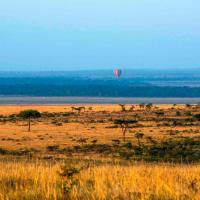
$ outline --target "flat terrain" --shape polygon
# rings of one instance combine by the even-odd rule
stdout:
[[[200,105],[194,105],[150,104],[144,105],[106,105],[88,104],[86,105],[11,105],[0,106],[0,200],[9,199],[18,200],[60,199],[102,200],[113,199],[128,200],[198,200],[200,196]],[[27,120],[20,117],[17,113],[31,109],[38,110],[41,114],[41,118],[31,119],[31,132],[28,131]],[[126,126],[125,135],[121,134]]]
[[[154,105],[149,109],[139,107],[139,105],[132,105],[135,107],[130,111],[131,105],[125,105],[125,111],[121,111],[121,106],[117,105],[79,105],[86,110],[77,111],[72,109],[73,105],[23,105],[7,106],[0,106],[0,114],[2,115],[0,119],[0,147],[9,150],[13,150],[32,149],[39,152],[44,155],[49,152],[50,146],[57,146],[57,148],[63,149],[72,147],[74,148],[83,147],[88,144],[111,145],[116,142],[124,144],[120,125],[115,124],[115,120],[121,119],[130,120],[136,120],[137,122],[129,125],[125,136],[126,142],[131,142],[132,146],[153,145],[158,144],[163,141],[172,140],[177,141],[185,139],[190,139],[199,140],[200,136],[200,124],[198,120],[193,117],[200,112],[199,105]],[[17,115],[21,110],[34,109],[42,113],[42,117],[38,119],[32,119],[31,132],[27,132],[27,121],[17,117]],[[143,133],[138,145],[138,138],[134,135],[137,133]],[[78,108],[79,106],[75,106],[73,107]]]

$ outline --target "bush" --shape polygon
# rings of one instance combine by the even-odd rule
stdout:
[[[192,116],[197,120],[200,121],[200,114],[196,114]]]
[[[50,151],[56,151],[60,148],[59,147],[58,145],[51,145],[47,146],[47,149]]]
[[[127,141],[124,146],[128,148],[129,149],[131,149],[133,146],[131,141]]]

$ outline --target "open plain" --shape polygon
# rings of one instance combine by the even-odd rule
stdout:
[[[150,104],[130,105],[113,105],[12,105],[0,106],[0,199],[139,199],[149,199],[153,200],[164,199],[200,199],[200,194],[200,114],[200,105],[154,105]],[[17,115],[22,111],[31,109],[39,111],[42,115],[35,119],[31,117],[31,130],[28,132],[28,120]]]

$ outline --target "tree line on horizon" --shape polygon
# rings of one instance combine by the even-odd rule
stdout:
[[[75,85],[65,84],[60,84],[56,85],[52,84],[33,84],[0,84],[0,95],[9,95],[16,96],[20,95],[29,96],[73,96],[104,97],[164,97],[191,97],[195,98],[196,97],[200,97],[200,87],[171,87],[167,86],[163,87],[159,86],[143,86],[121,85],[99,85],[93,84],[85,85],[79,84]]]

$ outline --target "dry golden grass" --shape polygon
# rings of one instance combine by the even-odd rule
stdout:
[[[63,148],[69,146],[73,146],[78,144],[77,140],[80,138],[88,138],[89,144],[93,139],[97,139],[99,143],[112,143],[112,139],[122,139],[121,129],[117,128],[106,128],[113,125],[113,123],[109,121],[103,123],[87,122],[89,120],[104,119],[103,112],[107,112],[108,118],[116,115],[115,112],[120,112],[120,107],[117,105],[86,105],[86,112],[81,114],[80,116],[69,117],[71,121],[68,123],[62,123],[62,126],[57,126],[51,122],[55,119],[36,120],[32,122],[32,132],[27,132],[27,121],[17,121],[13,123],[9,122],[0,122],[0,147],[8,149],[34,148],[39,150],[44,151],[48,145],[58,145]],[[23,110],[30,109],[35,109],[41,112],[57,113],[64,112],[71,112],[71,105],[23,105],[9,106],[0,106],[0,114],[7,116],[15,113],[16,114]],[[132,129],[127,135],[127,140],[130,140],[136,143],[134,136],[133,131],[140,131],[144,133],[146,137],[150,136],[158,140],[159,140],[171,137],[167,132],[172,128],[165,126],[161,127],[157,127],[153,121],[147,121],[142,123],[147,127],[140,127]],[[193,136],[190,132],[191,127],[176,126],[175,129],[181,131],[185,131],[185,133],[178,134],[180,136]],[[156,105],[161,109],[167,111],[174,105]],[[138,114],[145,118],[147,114],[143,111],[140,111],[138,106],[136,106],[137,111],[132,112]],[[175,107],[181,109],[185,108],[184,104]],[[199,130],[199,126],[192,126],[193,130]],[[127,114],[122,114],[118,117],[125,117]],[[89,107],[93,107],[92,111],[88,111]],[[195,136],[200,136],[200,133],[195,133]],[[59,122],[63,120],[59,118],[56,119]],[[127,105],[128,109],[131,105]],[[73,122],[77,120],[80,122]],[[68,120],[68,117],[64,118]]]
[[[77,105],[73,105],[74,104],[70,105],[0,105],[0,114],[5,115],[9,115],[14,113],[18,113],[23,110],[30,109],[35,109],[41,112],[67,112],[71,111],[71,107],[74,106],[76,107]],[[103,105],[93,104],[83,105],[79,104],[78,106],[85,106],[86,110],[88,110],[90,106],[91,107],[93,112],[106,111],[111,112],[116,111],[120,111],[120,107],[118,105],[112,104],[101,104]],[[172,107],[174,105],[168,104],[163,104],[159,105],[155,105],[162,109],[167,109]],[[186,106],[184,105],[177,105],[176,108],[183,108]],[[130,108],[131,105],[127,105],[127,108]],[[139,110],[139,106],[137,104],[136,106]]]
[[[78,181],[73,188],[68,199],[93,200],[115,199],[150,200],[179,200],[190,199],[196,200],[200,199],[200,165],[195,166],[179,165],[174,166],[170,165],[156,165],[138,164],[129,166],[111,165],[95,166],[81,171],[78,177]],[[45,200],[54,199],[62,199],[61,185],[61,179],[58,174],[60,167],[58,163],[53,165],[41,163],[28,163],[0,162],[0,200],[8,199],[19,200],[25,199],[30,200],[41,199]]]
[[[148,145],[147,137],[152,137],[158,144],[161,140],[170,138],[172,139],[191,138],[200,139],[200,134],[199,129],[200,125],[197,120],[193,125],[183,125],[188,122],[187,117],[192,118],[192,116],[187,116],[185,113],[189,111],[193,114],[200,113],[199,108],[187,108],[183,105],[177,106],[174,110],[172,105],[155,105],[158,107],[151,111],[141,110],[137,107],[133,112],[120,112],[120,107],[117,105],[86,105],[86,112],[79,114],[73,114],[65,116],[45,117],[32,121],[32,127],[31,132],[27,132],[27,122],[19,119],[13,121],[10,119],[5,122],[3,117],[0,122],[0,148],[8,150],[13,150],[20,151],[24,148],[30,149],[31,147],[39,151],[35,153],[31,162],[22,159],[30,154],[27,154],[17,162],[11,161],[15,157],[10,154],[1,155],[0,168],[0,200],[49,200],[54,199],[103,200],[118,199],[124,200],[128,199],[133,200],[200,200],[200,165],[191,165],[149,164],[141,163],[133,164],[127,162],[119,164],[120,157],[116,157],[117,163],[111,158],[114,155],[107,156],[99,154],[82,152],[79,154],[67,154],[67,156],[77,156],[83,160],[78,163],[84,165],[83,158],[94,159],[101,158],[101,164],[95,163],[88,168],[82,170],[77,176],[78,181],[74,186],[69,194],[69,198],[64,198],[62,189],[63,179],[59,176],[58,172],[61,166],[61,161],[53,165],[54,159],[61,159],[66,156],[66,152],[54,151],[49,151],[47,147],[50,145],[58,145],[60,150],[64,148],[73,148],[78,144],[81,148],[80,138],[87,138],[87,144],[92,144],[92,140],[97,139],[97,148],[99,144],[106,144],[112,146],[113,139],[122,139],[122,134],[120,128],[113,127],[113,119],[118,118],[129,118],[133,119],[137,115],[139,122],[139,126],[130,128],[126,135],[128,140],[136,147],[138,146],[134,133],[139,131],[145,134],[141,142]],[[0,114],[6,116],[28,109],[35,109],[41,112],[56,113],[60,113],[71,112],[71,105],[65,105],[59,106],[53,105],[49,106],[19,106],[0,106]],[[163,125],[165,122],[170,124],[170,118],[175,119],[181,119],[183,124],[177,125]],[[165,112],[163,119],[156,121],[158,117],[155,112],[157,108]],[[57,125],[52,121],[61,122],[63,125]],[[49,162],[40,161],[48,158],[51,157]],[[183,115],[177,116],[176,111],[180,111]],[[171,131],[179,131],[176,133],[170,134]],[[197,150],[195,157],[200,155]],[[105,162],[111,159],[111,163]],[[159,122],[163,124],[158,126]],[[91,111],[89,107],[93,108]]]

